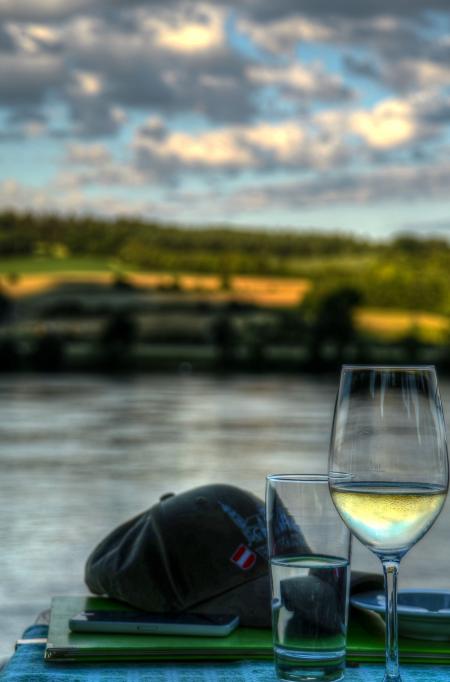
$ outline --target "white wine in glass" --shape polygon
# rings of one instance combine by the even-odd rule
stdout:
[[[336,403],[330,446],[329,472],[330,490],[333,501],[340,515],[355,536],[381,559],[385,579],[386,607],[386,682],[399,681],[397,618],[397,577],[400,560],[408,551],[428,531],[443,507],[448,489],[448,461],[444,419],[434,367],[343,366]]]

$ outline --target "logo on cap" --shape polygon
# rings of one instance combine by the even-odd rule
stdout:
[[[230,558],[232,562],[238,566],[243,570],[248,570],[253,567],[256,561],[256,554],[243,544],[240,544],[236,550]]]
[[[255,550],[258,554],[264,558],[267,556],[267,544],[266,540],[267,534],[265,520],[265,514],[264,505],[260,504],[258,513],[254,514],[249,517],[244,517],[235,509],[226,503],[219,501],[220,506],[224,512],[240,530],[249,547]]]

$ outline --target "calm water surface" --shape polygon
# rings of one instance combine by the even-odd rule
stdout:
[[[85,594],[83,579],[84,561],[93,547],[112,527],[152,505],[163,493],[181,491],[210,482],[235,483],[263,497],[265,476],[271,472],[326,472],[329,434],[337,381],[308,378],[259,378],[150,377],[128,380],[71,376],[53,378],[37,377],[0,379],[1,440],[0,515],[0,658],[9,654],[22,629],[34,620],[39,611],[48,607],[52,594]],[[434,527],[402,563],[401,586],[450,586],[449,557],[450,513],[447,505]],[[354,566],[378,570],[378,562],[361,546],[355,543]],[[450,420],[450,383],[440,382],[447,416]]]

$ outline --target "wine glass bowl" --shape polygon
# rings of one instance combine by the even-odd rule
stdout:
[[[438,515],[445,501],[447,490],[443,487],[417,483],[413,485],[406,482],[380,485],[368,483],[337,484],[331,488],[331,492],[334,503],[345,523],[350,526],[354,535],[364,544],[382,559],[386,558],[399,559],[427,532]]]
[[[387,614],[387,653],[386,680],[399,680],[396,611],[396,587],[398,566],[401,559],[409,550],[429,529],[442,509],[448,489],[448,462],[444,418],[434,367],[343,366],[336,403],[331,437],[329,466],[330,492],[337,510],[354,535],[382,560],[385,575]]]

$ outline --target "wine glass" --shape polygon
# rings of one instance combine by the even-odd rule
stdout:
[[[443,412],[435,369],[431,366],[343,366],[335,408],[330,447],[329,468],[329,483],[332,499],[343,520],[358,539],[380,558],[383,566],[386,600],[386,669],[384,682],[400,681],[398,657],[397,610],[397,580],[400,561],[409,550],[429,529],[442,509],[448,489],[448,459]]]

